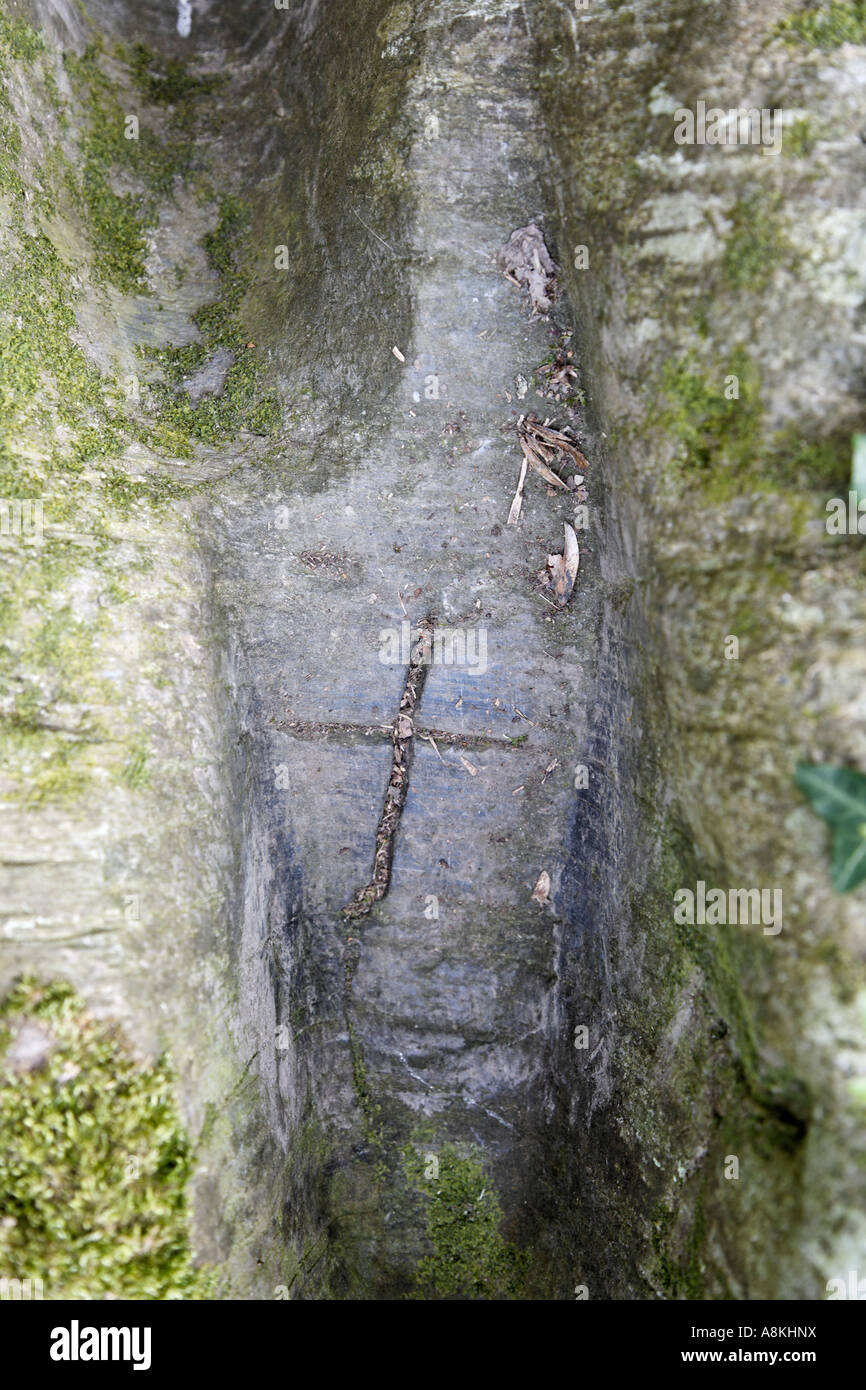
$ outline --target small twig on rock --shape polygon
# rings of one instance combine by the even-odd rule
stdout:
[[[516,491],[511,506],[507,520],[507,525],[516,525],[519,519],[522,505],[523,491],[528,468],[528,459],[524,455]]]
[[[432,644],[433,624],[430,618],[419,623],[419,636],[411,652],[406,682],[392,730],[393,754],[392,769],[376,836],[376,846],[370,883],[358,892],[350,903],[343,910],[343,915],[350,919],[367,915],[375,903],[386,895],[390,883],[395,837],[408,793],[410,768],[415,734],[414,713],[421,696],[430,662]]]

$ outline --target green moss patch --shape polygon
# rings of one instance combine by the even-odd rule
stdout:
[[[433,1252],[421,1260],[416,1268],[414,1298],[477,1300],[507,1300],[521,1298],[528,1271],[529,1256],[505,1240],[500,1231],[503,1214],[496,1192],[477,1155],[464,1156],[453,1145],[447,1145],[439,1152],[437,1176],[425,1177],[425,1161],[411,1148],[405,1154],[407,1177],[426,1198],[426,1235]]]
[[[204,246],[210,265],[219,278],[219,298],[198,310],[193,319],[202,336],[202,342],[186,346],[144,350],[143,355],[163,367],[165,381],[152,384],[149,391],[157,407],[159,425],[177,435],[213,445],[235,436],[241,428],[262,436],[274,433],[282,416],[277,398],[263,391],[261,383],[261,363],[240,319],[239,308],[251,281],[243,254],[250,223],[250,213],[240,199],[230,196],[221,200],[216,228],[204,238]],[[185,378],[202,366],[216,349],[228,349],[235,356],[219,395],[206,395],[194,402],[180,387]]]
[[[820,49],[829,50],[848,42],[855,44],[866,44],[866,5],[860,0],[833,0],[830,4],[805,8],[790,16],[777,26],[777,32],[789,38]]]
[[[229,439],[238,428],[269,430],[279,417],[276,404],[261,392],[258,362],[237,315],[247,281],[238,261],[249,219],[239,206],[227,201],[206,247],[220,280],[221,299],[201,314],[204,342],[189,352],[202,361],[213,344],[229,344],[236,358],[221,398],[205,398],[190,414],[188,398],[166,389],[166,399],[133,406],[121,381],[93,365],[80,345],[75,303],[82,291],[59,247],[53,223],[32,220],[32,211],[57,217],[72,196],[95,254],[94,277],[125,292],[144,290],[145,229],[189,157],[189,127],[195,100],[210,84],[151,67],[139,53],[133,60],[134,76],[156,104],[140,110],[139,140],[125,139],[125,119],[135,111],[137,89],[117,60],[95,44],[79,56],[67,53],[65,62],[77,99],[72,108],[82,118],[78,159],[58,145],[44,148],[40,167],[24,169],[21,138],[9,111],[9,133],[0,156],[0,187],[8,194],[9,216],[0,243],[0,498],[42,502],[45,535],[7,546],[0,576],[0,746],[7,787],[32,805],[67,802],[87,789],[105,746],[90,707],[117,699],[96,678],[94,661],[111,624],[111,608],[128,596],[116,580],[113,533],[138,507],[157,508],[186,495],[190,487],[149,471],[137,478],[125,472],[119,458],[132,443],[188,458],[197,440]],[[116,780],[136,791],[148,776],[131,750],[117,746]],[[0,57],[21,61],[23,38],[12,43],[0,27]],[[70,593],[85,572],[88,587],[71,606]],[[24,203],[25,175],[35,194],[30,211]],[[168,349],[169,359],[182,371],[188,363]],[[0,95],[0,125],[9,108]]]
[[[85,466],[119,450],[125,437],[125,421],[113,391],[71,337],[76,325],[70,272],[45,234],[28,235],[19,216],[14,219],[12,252],[0,274],[0,301],[8,307],[0,316],[0,498],[42,499],[46,534],[40,544],[25,541],[14,546],[0,572],[0,654],[2,658],[0,740],[4,769],[31,802],[63,801],[82,792],[90,776],[88,731],[65,732],[71,716],[54,716],[56,703],[78,704],[98,632],[110,619],[104,608],[93,622],[76,616],[64,600],[66,589],[83,564],[101,563],[107,541],[100,514],[101,494],[97,478],[81,478]],[[49,533],[59,524],[76,534],[62,538]],[[106,599],[114,595],[110,575],[103,588]]]
[[[139,44],[129,56],[121,47],[113,56],[134,86],[130,92],[110,72],[102,43],[88,45],[81,57],[68,51],[63,60],[86,116],[86,130],[82,140],[80,166],[70,173],[70,183],[94,244],[96,277],[127,293],[138,293],[147,288],[145,270],[146,232],[157,221],[154,195],[170,193],[174,176],[188,173],[195,162],[196,99],[211,92],[221,79],[195,77],[181,61],[163,61]],[[135,138],[129,138],[127,123],[131,116],[139,122]],[[169,107],[168,115],[150,112],[146,107]]]
[[[0,58],[8,57],[27,63],[33,63],[45,50],[45,43],[41,34],[32,26],[22,19],[11,19],[8,15],[0,14]]]
[[[773,435],[767,444],[765,462],[767,477],[780,486],[821,491],[835,496],[846,495],[851,464],[851,430],[813,421],[786,427]]]
[[[17,168],[21,152],[21,138],[19,129],[11,119],[2,118],[0,122],[0,192],[18,198],[23,197],[24,185]]]
[[[652,412],[653,421],[674,437],[679,445],[682,467],[706,485],[720,486],[726,478],[730,482],[753,468],[760,446],[760,432],[763,410],[760,399],[760,378],[757,368],[743,347],[738,347],[713,376],[700,369],[690,357],[668,360],[661,371],[659,398]],[[726,385],[733,376],[737,379],[727,389],[738,389],[738,397],[726,397]]]
[[[761,394],[760,370],[744,346],[739,346],[712,374],[690,354],[667,361],[660,373],[657,400],[650,406],[650,422],[666,431],[678,445],[675,467],[683,479],[698,484],[708,502],[724,502],[743,490],[768,491],[788,490],[844,492],[850,467],[851,429],[829,428],[816,421],[805,421],[771,433],[767,428]],[[736,387],[737,397],[725,395]]]
[[[732,227],[725,240],[723,267],[726,280],[731,289],[755,294],[764,288],[777,268],[793,269],[795,264],[794,248],[786,236],[779,203],[769,199],[764,193],[754,192],[741,199],[726,213]]]
[[[192,1150],[177,1115],[171,1065],[164,1057],[151,1066],[136,1061],[117,1029],[94,1019],[68,983],[43,984],[27,976],[0,1005],[0,1265],[9,1278],[42,1279],[46,1299],[96,1299],[107,1296],[136,1299],[203,1298],[212,1295],[212,1275],[193,1266],[186,1190],[192,1168]]]
[[[92,44],[79,57],[69,52],[63,57],[72,85],[86,115],[87,130],[82,139],[80,163],[67,174],[73,198],[85,219],[95,254],[94,273],[96,279],[109,283],[125,293],[137,293],[146,288],[145,257],[147,227],[155,223],[155,211],[152,201],[138,191],[116,192],[111,177],[124,170],[130,175],[140,173],[140,140],[125,139],[125,116],[112,84],[100,66],[101,45]]]
[[[188,63],[182,60],[166,59],[141,44],[136,44],[131,51],[130,68],[133,79],[147,101],[155,105],[175,106],[187,104],[192,98],[211,93],[218,88],[222,79],[217,76],[200,77],[190,72]],[[123,57],[123,50],[118,50],[118,56]]]
[[[808,117],[799,117],[793,121],[790,127],[784,131],[783,149],[784,153],[795,158],[806,158],[811,154],[818,139]]]
[[[66,466],[74,468],[89,458],[101,456],[117,448],[122,417],[104,389],[100,374],[70,337],[77,324],[71,302],[70,272],[45,234],[29,235],[19,226],[14,263],[0,275],[0,301],[10,309],[0,317],[0,441],[10,451],[21,434],[43,436],[47,450],[53,443],[55,417],[72,433],[88,428],[93,432],[85,438],[89,447],[65,455]],[[58,450],[58,461],[65,456]]]

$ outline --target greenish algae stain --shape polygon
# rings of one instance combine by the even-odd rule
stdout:
[[[796,520],[813,514],[812,504],[802,494],[808,491],[843,491],[850,457],[850,431],[807,422],[769,431],[761,391],[761,368],[743,344],[733,347],[713,370],[700,362],[696,352],[667,359],[659,372],[656,392],[647,400],[647,421],[663,430],[674,444],[675,455],[671,468],[682,482],[698,486],[706,503],[725,503],[749,490],[755,492],[786,492]]]
[[[97,688],[92,665],[112,622],[111,610],[128,597],[115,572],[113,535],[135,508],[158,509],[212,484],[183,482],[155,473],[153,456],[143,476],[131,476],[118,463],[131,444],[189,459],[198,439],[230,439],[240,427],[269,431],[279,422],[279,407],[259,386],[260,367],[237,315],[247,278],[240,268],[249,219],[230,199],[224,204],[205,249],[220,278],[221,299],[202,312],[202,324],[208,343],[230,343],[238,357],[222,396],[189,409],[170,392],[164,411],[143,386],[144,405],[130,398],[127,383],[93,365],[80,345],[75,305],[83,292],[64,256],[66,229],[58,211],[72,203],[83,217],[97,281],[136,296],[147,289],[144,274],[145,234],[160,198],[169,197],[175,175],[189,163],[196,98],[211,91],[216,81],[194,78],[181,66],[158,67],[146,50],[135,49],[128,69],[124,55],[108,56],[101,44],[91,44],[80,57],[67,52],[64,62],[78,102],[72,110],[84,127],[72,135],[81,158],[51,142],[47,122],[38,134],[41,163],[24,165],[20,132],[13,123],[0,160],[0,190],[8,204],[0,295],[10,311],[0,318],[0,498],[42,501],[45,531],[41,542],[16,544],[0,578],[0,638],[7,674],[0,683],[0,750],[12,790],[29,805],[70,802],[87,790],[100,757],[116,760],[115,778],[135,791],[144,783],[134,773],[137,744],[101,744],[101,723],[86,712],[92,701],[113,703],[113,694]],[[0,29],[0,74],[6,77],[10,62],[34,64],[27,81],[47,111],[65,115],[42,40],[21,24]],[[100,588],[99,611],[91,620],[73,616],[63,595],[78,575],[95,566]],[[141,108],[139,140],[126,140],[123,115],[137,106],[124,82],[156,104],[158,120]],[[52,712],[59,700],[85,706],[78,726],[66,730]],[[13,106],[5,84],[0,82],[0,117]],[[206,342],[189,354],[201,360],[209,349]],[[39,105],[18,119],[38,121]]]
[[[174,106],[183,107],[193,98],[215,92],[224,80],[218,76],[201,77],[190,72],[189,65],[185,60],[167,59],[157,54],[141,43],[133,46],[128,62],[133,79],[147,100],[154,105]],[[126,56],[122,47],[117,47],[116,56],[121,59]]]
[[[780,199],[771,197],[764,192],[753,191],[743,196],[728,210],[727,216],[732,226],[725,240],[723,266],[725,277],[730,289],[754,294],[765,287],[777,268],[796,269],[796,253],[785,232]]]

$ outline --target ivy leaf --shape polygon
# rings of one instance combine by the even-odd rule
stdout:
[[[840,893],[850,891],[866,878],[866,820],[857,825],[842,826],[837,827],[834,838],[833,851],[833,887]]]
[[[812,764],[801,762],[796,767],[795,780],[809,797],[816,811],[835,826],[866,821],[866,776],[846,768]]]
[[[809,798],[815,810],[834,827],[832,882],[834,889],[841,893],[850,891],[866,879],[866,776],[846,768],[798,763],[795,774],[796,782]]]

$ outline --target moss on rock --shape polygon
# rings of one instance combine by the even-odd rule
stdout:
[[[188,1223],[187,1188],[193,1165],[192,1148],[176,1113],[171,1062],[165,1057],[150,1065],[135,1060],[117,1029],[94,1018],[70,985],[22,978],[0,1007],[0,1268],[11,1277],[41,1279],[48,1299],[139,1298],[143,1299],[202,1298],[213,1294],[213,1276],[194,1266]]]
[[[866,5],[860,0],[832,0],[828,5],[811,5],[799,10],[779,23],[777,31],[784,36],[816,48],[830,50],[838,47],[844,43],[866,44]]]
[[[405,1150],[406,1176],[425,1196],[426,1235],[433,1251],[419,1262],[415,1275],[416,1288],[411,1297],[429,1299],[505,1300],[521,1298],[529,1267],[529,1256],[504,1238],[500,1229],[504,1215],[495,1189],[477,1154],[464,1154],[455,1146],[447,1143],[435,1158],[435,1168],[431,1171],[413,1148]]]
[[[235,436],[242,428],[263,436],[275,432],[282,414],[276,397],[263,391],[261,364],[239,314],[241,302],[251,280],[243,254],[250,224],[250,211],[238,197],[228,196],[221,201],[216,227],[203,240],[209,264],[219,279],[219,297],[195,312],[194,319],[203,341],[186,346],[143,350],[143,356],[161,365],[167,380],[151,384],[151,393],[157,405],[159,426],[181,437],[213,445]],[[186,376],[201,367],[218,348],[230,352],[233,358],[221,391],[194,400],[181,389]]]

